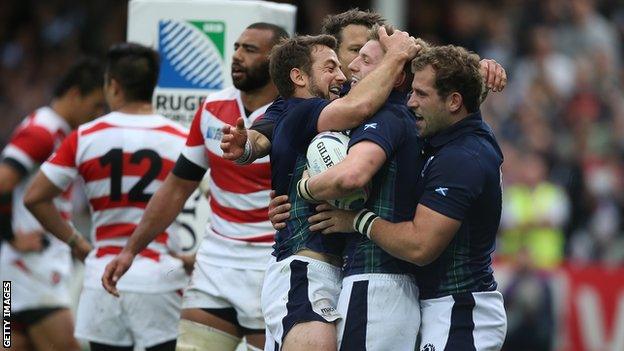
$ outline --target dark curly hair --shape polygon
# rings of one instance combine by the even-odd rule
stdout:
[[[479,70],[480,66],[479,62],[480,58],[476,53],[469,51],[462,47],[451,45],[430,47],[419,54],[412,62],[412,72],[422,71],[426,66],[431,65],[435,72],[435,77],[434,86],[439,96],[445,98],[455,91],[462,95],[463,103],[469,113],[473,113],[477,111],[482,100],[481,97],[484,90],[484,82]]]

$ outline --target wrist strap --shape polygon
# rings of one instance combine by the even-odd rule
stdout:
[[[313,197],[310,191],[308,186],[308,182],[309,178],[305,178],[307,179],[300,179],[297,184],[297,191],[299,196],[305,200],[309,202],[320,203],[320,201],[319,201]]]
[[[253,147],[248,137],[245,144],[245,147],[242,155],[238,158],[235,161],[236,164],[243,165],[248,164],[252,156],[253,152]]]
[[[370,235],[373,222],[380,217],[374,213],[366,209],[362,209],[355,217],[353,223],[353,229],[361,234],[366,236],[369,239],[371,239]]]

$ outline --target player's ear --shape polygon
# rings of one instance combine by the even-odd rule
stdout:
[[[456,92],[453,92],[448,96],[446,100],[449,111],[453,113],[457,112],[461,109],[463,102],[463,98],[460,93]]]
[[[111,77],[108,83],[112,92],[113,92],[113,95],[116,96],[120,95],[122,92],[121,86],[117,80]]]
[[[66,91],[65,96],[66,96],[73,101],[76,101],[81,98],[82,95],[78,86],[74,86],[72,87]]]
[[[403,86],[406,81],[406,74],[405,72],[401,72],[401,73],[397,79],[396,79],[394,84],[394,88],[399,88]]]
[[[292,68],[290,72],[290,78],[293,83],[298,87],[304,87],[306,84],[306,80],[307,76],[303,71],[298,68]]]

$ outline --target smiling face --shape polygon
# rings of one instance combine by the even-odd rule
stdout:
[[[416,116],[418,133],[422,137],[428,137],[433,135],[452,124],[451,121],[451,114],[447,106],[447,99],[440,97],[435,87],[435,71],[431,65],[427,65],[424,69],[415,72],[412,84],[412,90],[407,105],[413,111]]]
[[[255,90],[263,87],[270,82],[269,69],[269,60],[268,55],[272,47],[273,41],[273,31],[262,29],[245,29],[234,45],[234,53],[232,57],[231,75],[234,86],[238,89],[245,92]]]
[[[329,47],[322,45],[315,45],[312,49],[311,55],[312,63],[307,83],[308,92],[312,95],[330,100],[338,99],[341,90],[346,78],[340,68],[340,63],[335,52]]]
[[[351,73],[351,87],[355,86],[359,81],[365,77],[377,67],[383,59],[384,53],[380,43],[375,40],[370,40],[361,48],[357,57],[353,60],[349,66],[349,70]]]

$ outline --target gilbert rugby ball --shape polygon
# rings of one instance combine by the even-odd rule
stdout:
[[[307,152],[307,167],[310,177],[321,173],[345,159],[347,153],[349,141],[349,137],[342,133],[338,132],[322,132],[312,139],[308,147]],[[345,197],[334,200],[327,200],[328,203],[337,208],[355,210],[363,208],[369,194],[370,184]]]

